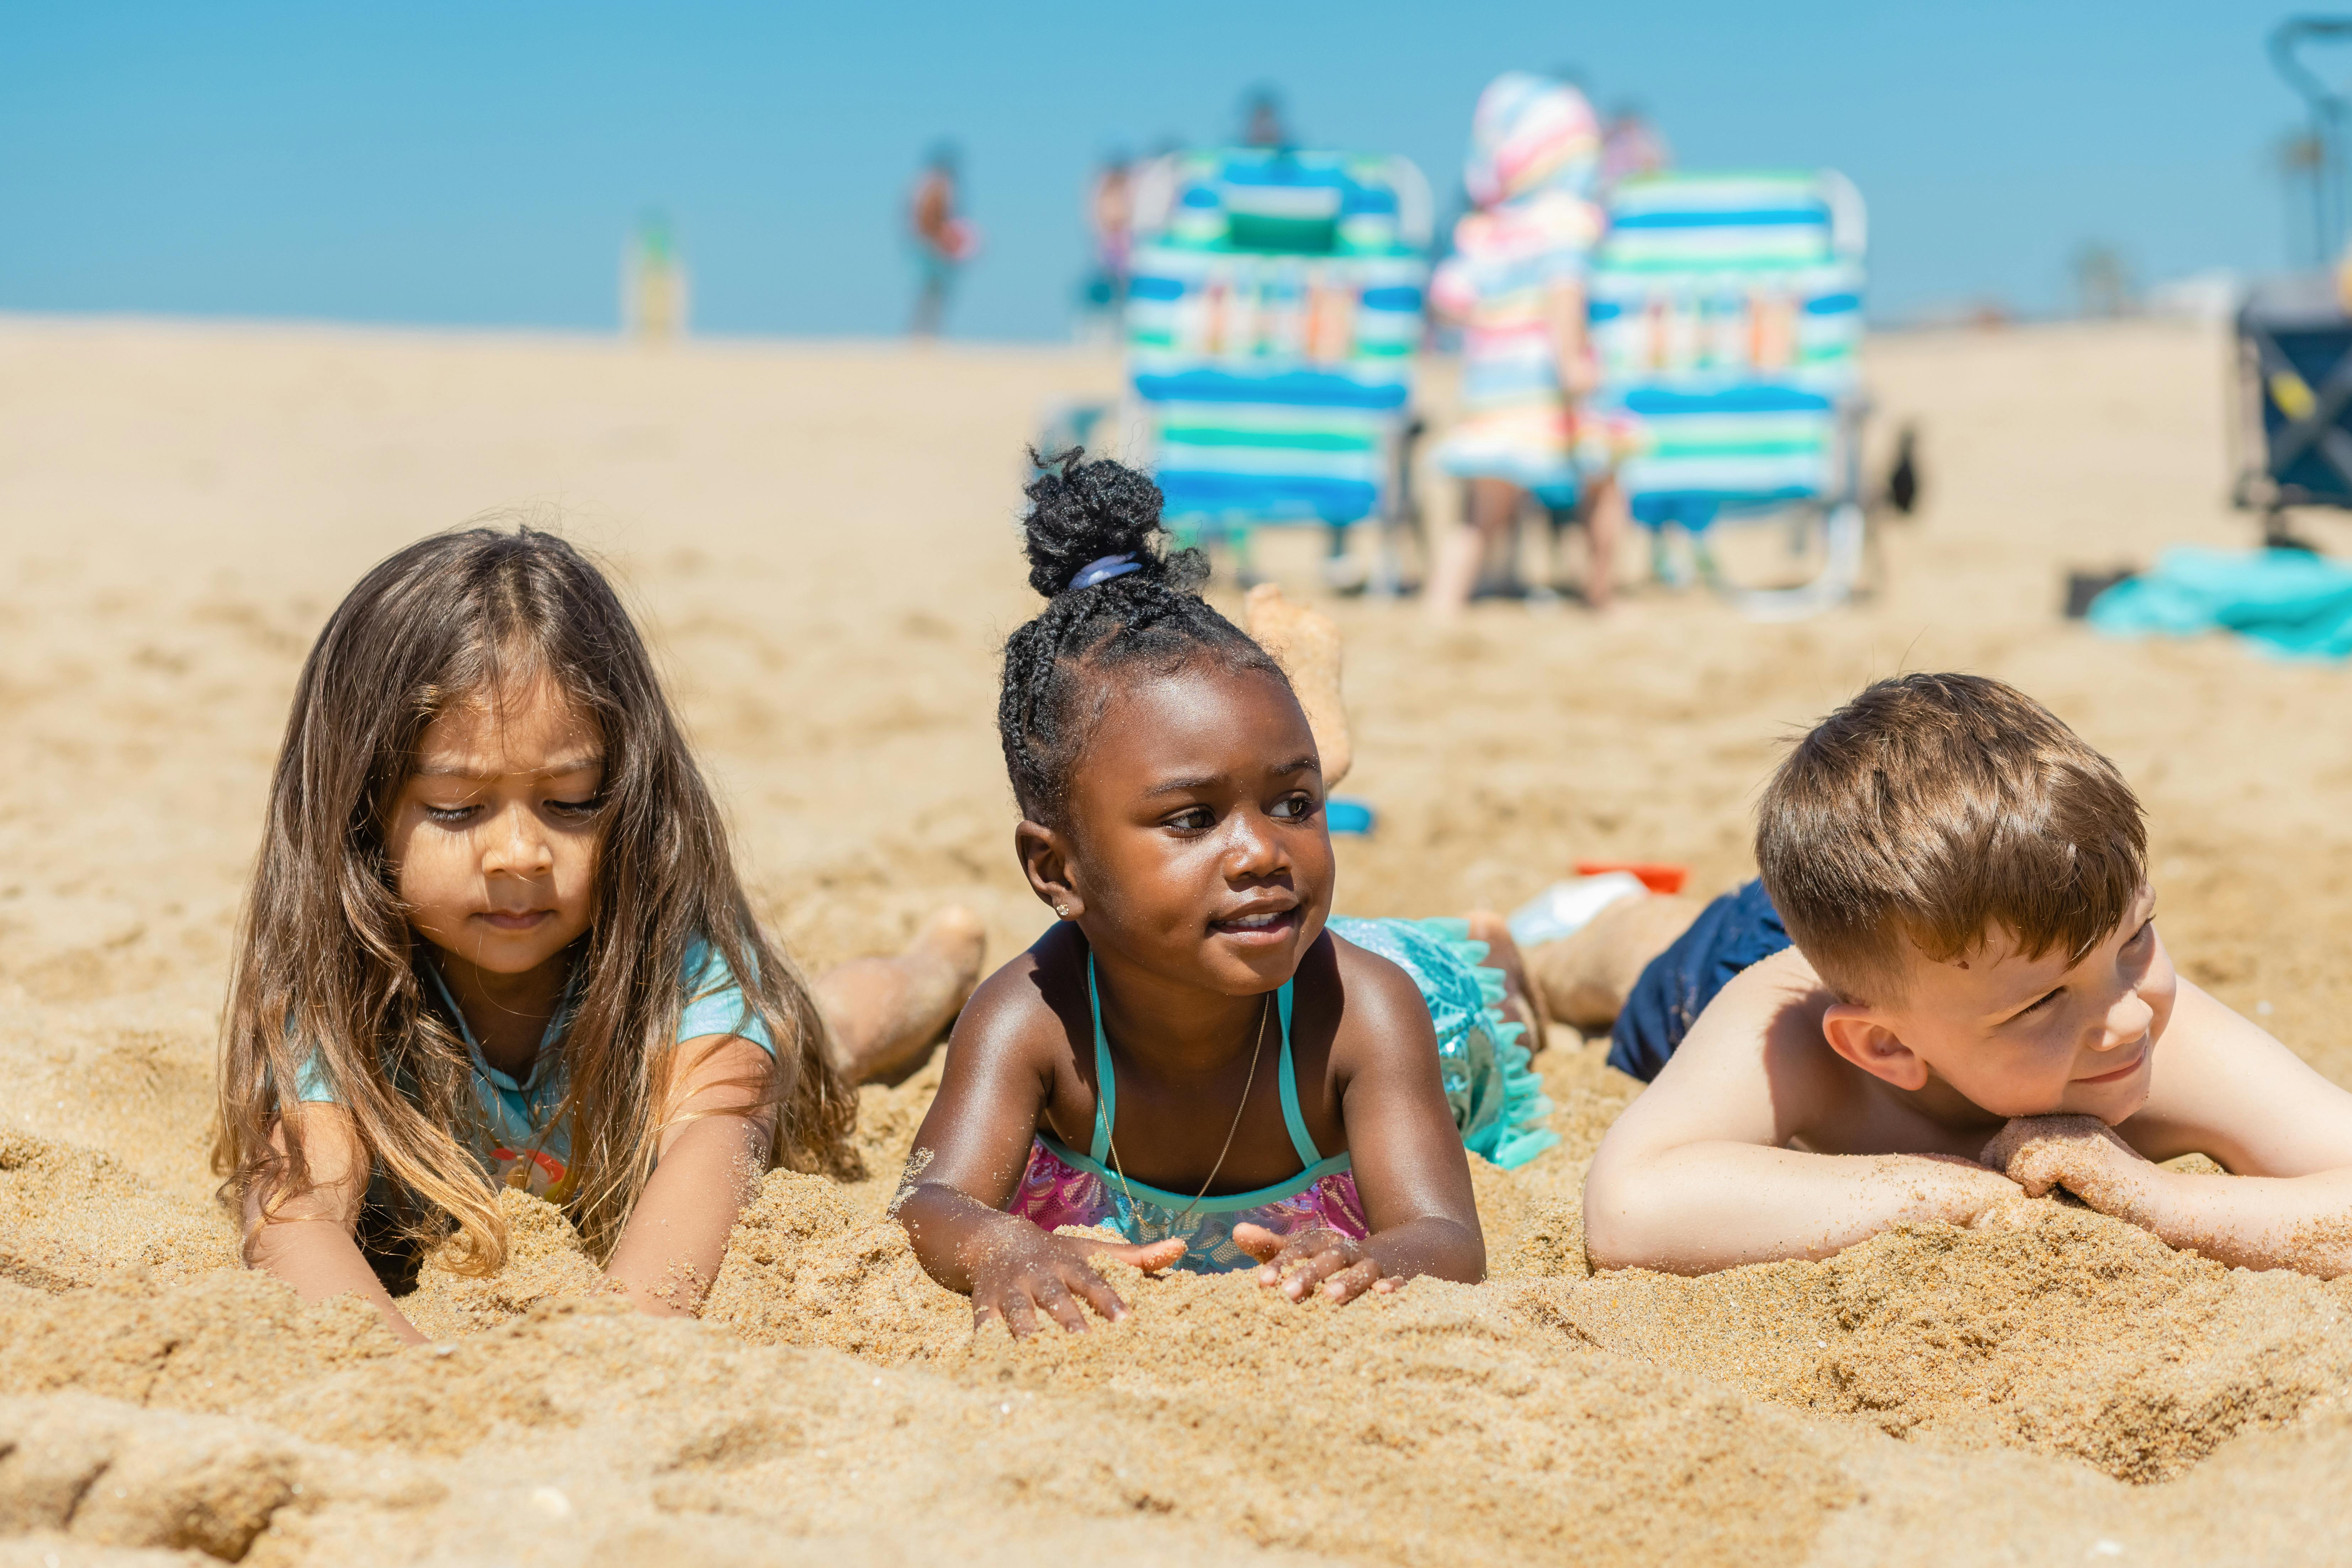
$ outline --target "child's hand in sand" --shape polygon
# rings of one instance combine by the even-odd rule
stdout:
[[[2174,1247],[2192,1249],[2224,1265],[2258,1269],[2292,1268],[2329,1279],[2352,1276],[2352,1166],[2323,1163],[2341,1155],[2324,1145],[2304,1156],[2315,1169],[2242,1175],[2173,1170],[2150,1162],[2101,1121],[2084,1115],[2012,1119],[1983,1152],[1984,1163],[2003,1168],[2027,1193],[2039,1196],[2061,1185],[2094,1209],[2143,1228]]]
[[[2011,1119],[1984,1149],[1980,1163],[2004,1173],[2034,1198],[2061,1186],[2097,1211],[2137,1224],[2146,1224],[2145,1211],[2158,1171],[2102,1121],[2088,1115],[2053,1115]]]
[[[1041,1314],[1073,1332],[1089,1331],[1081,1300],[1107,1321],[1118,1321],[1129,1310],[1093,1266],[1091,1259],[1105,1257],[1150,1273],[1168,1267],[1182,1257],[1186,1244],[1176,1238],[1141,1246],[1118,1244],[1090,1237],[1048,1235],[1025,1220],[1003,1227],[971,1270],[975,1330],[993,1316],[1001,1318],[1015,1338],[1024,1338],[1042,1328]]]
[[[1318,1226],[1286,1237],[1271,1230],[1255,1225],[1236,1225],[1232,1234],[1237,1245],[1262,1263],[1257,1278],[1261,1287],[1279,1287],[1291,1300],[1302,1300],[1319,1283],[1324,1295],[1335,1302],[1349,1302],[1368,1290],[1392,1292],[1406,1283],[1402,1278],[1387,1275],[1362,1242]]]

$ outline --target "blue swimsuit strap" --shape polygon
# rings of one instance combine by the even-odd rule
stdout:
[[[462,1010],[440,972],[438,964],[428,955],[423,964],[457,1027],[478,1071],[488,1073],[493,1071],[485,1058]],[[543,1031],[540,1046],[525,1080],[537,1074],[540,1063],[547,1058],[569,1020],[579,970],[576,963],[568,976],[556,1011]]]
[[[1087,976],[1097,1079],[1097,1102],[1089,1156],[1097,1166],[1108,1162],[1116,1100],[1115,1069],[1102,1020],[1094,956],[1087,953]],[[1277,1004],[1282,1026],[1278,1067],[1279,1095],[1287,1131],[1303,1169],[1314,1167],[1322,1158],[1306,1127],[1299,1105],[1291,1051],[1294,982],[1285,982],[1278,994]]]

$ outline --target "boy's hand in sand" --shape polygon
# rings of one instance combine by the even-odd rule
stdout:
[[[1402,1288],[1405,1279],[1387,1274],[1362,1242],[1318,1226],[1286,1237],[1265,1227],[1246,1224],[1234,1226],[1233,1239],[1246,1252],[1263,1263],[1256,1279],[1262,1287],[1279,1287],[1290,1300],[1300,1301],[1319,1284],[1323,1294],[1335,1302],[1347,1302],[1371,1289],[1389,1294]]]
[[[2001,1166],[2027,1192],[2038,1196],[2061,1185],[2095,1210],[2141,1227],[2175,1247],[2191,1248],[2227,1266],[2263,1269],[2286,1268],[2330,1279],[2352,1275],[2352,1167],[2325,1168],[2290,1175],[2198,1173],[2171,1170],[2150,1162],[2109,1126],[2093,1117],[2063,1115],[2011,1120],[1986,1148],[1984,1163]]]
[[[1980,1163],[2003,1173],[2032,1197],[2045,1196],[2053,1187],[2063,1187],[2095,1210],[2137,1224],[2149,1225],[2148,1207],[2164,1173],[2132,1148],[2104,1121],[2088,1115],[2051,1115],[2011,1119],[1984,1150]]]
[[[1150,1273],[1169,1267],[1182,1257],[1186,1244],[1176,1238],[1141,1246],[1118,1244],[1089,1237],[1048,1235],[1026,1220],[1014,1220],[990,1237],[969,1272],[976,1330],[992,1316],[1001,1318],[1015,1339],[1038,1331],[1046,1317],[1071,1332],[1088,1332],[1089,1326],[1081,1300],[1108,1321],[1118,1321],[1128,1315],[1129,1308],[1093,1266],[1092,1259],[1105,1257]]]

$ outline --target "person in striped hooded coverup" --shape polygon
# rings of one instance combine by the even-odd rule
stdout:
[[[1608,451],[1607,435],[1580,405],[1598,383],[1586,329],[1585,275],[1606,223],[1591,195],[1602,147],[1599,125],[1588,100],[1572,86],[1531,73],[1509,72],[1489,84],[1476,106],[1465,181],[1475,207],[1455,226],[1454,253],[1432,279],[1431,303],[1463,326],[1462,418],[1438,451],[1444,470],[1470,481],[1468,518],[1438,542],[1426,599],[1433,616],[1450,618],[1466,605],[1487,548],[1507,530],[1527,490],[1556,507],[1584,490],[1591,553],[1584,596],[1595,610],[1608,603],[1615,547],[1622,531],[1622,510],[1602,465],[1598,474],[1579,455]]]

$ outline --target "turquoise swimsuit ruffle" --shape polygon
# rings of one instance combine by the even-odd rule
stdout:
[[[1499,1008],[1506,990],[1502,972],[1486,965],[1488,945],[1470,939],[1467,922],[1458,919],[1369,920],[1333,916],[1327,922],[1331,932],[1398,964],[1412,978],[1427,1004],[1437,1037],[1443,1083],[1466,1148],[1504,1169],[1520,1167],[1561,1141],[1546,1124],[1553,1108],[1520,1040],[1525,1027],[1505,1019]]]

